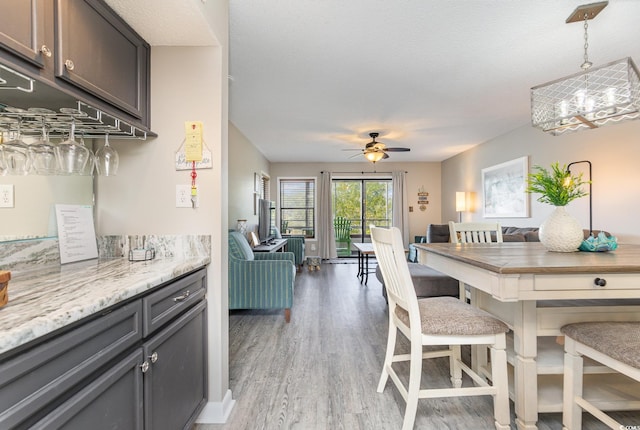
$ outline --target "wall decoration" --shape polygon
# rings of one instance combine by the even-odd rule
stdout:
[[[425,211],[429,203],[428,199],[429,193],[425,191],[424,186],[421,186],[418,191],[418,204],[420,211]]]
[[[529,196],[526,192],[526,186],[528,175],[528,156],[505,162],[482,170],[483,208],[483,214],[485,218],[510,218],[529,217]]]

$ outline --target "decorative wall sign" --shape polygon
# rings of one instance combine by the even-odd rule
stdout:
[[[192,170],[192,162],[187,160],[185,148],[185,141],[184,139],[175,154],[175,170]],[[203,140],[202,157],[202,161],[196,161],[196,169],[207,169],[213,167],[212,158],[212,154],[204,141]]]
[[[526,192],[526,183],[528,175],[528,157],[526,156],[499,164],[482,170],[483,204],[484,217],[489,218],[506,218],[529,217],[529,196]]]

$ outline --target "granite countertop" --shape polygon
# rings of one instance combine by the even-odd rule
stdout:
[[[64,265],[50,266],[30,271],[13,274],[9,286],[9,303],[0,309],[0,354],[4,353],[79,320],[146,291],[175,278],[207,265],[210,261],[210,256],[194,257],[167,258],[144,261],[131,262],[126,258],[96,259]]]

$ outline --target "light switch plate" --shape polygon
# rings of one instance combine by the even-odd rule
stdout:
[[[14,185],[10,184],[2,184],[0,187],[0,208],[14,208]]]

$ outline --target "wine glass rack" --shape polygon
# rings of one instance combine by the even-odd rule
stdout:
[[[147,132],[88,104],[78,101],[75,108],[64,107],[55,111],[51,109],[38,107],[22,108],[10,106],[2,102],[2,91],[0,91],[0,137],[4,134],[19,134],[23,136],[41,136],[44,129],[50,137],[57,137],[64,138],[69,136],[73,124],[77,136],[85,138],[102,138],[106,135],[118,139],[135,139],[146,140]],[[0,64],[0,90],[8,90],[29,93],[34,93],[35,80]],[[37,96],[33,94],[34,101],[38,100]]]

